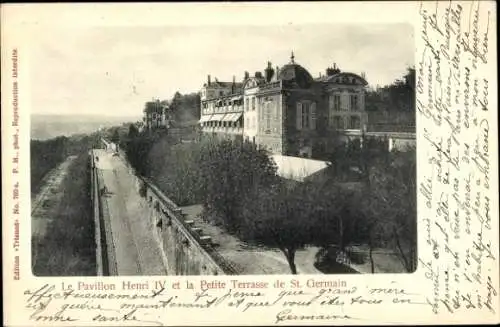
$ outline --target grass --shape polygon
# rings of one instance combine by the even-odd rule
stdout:
[[[33,273],[38,276],[89,276],[96,275],[94,228],[94,222],[90,194],[90,172],[88,164],[88,153],[82,153],[75,160],[69,168],[68,173],[63,180],[61,185],[62,199],[47,228],[47,232],[43,239],[33,240],[32,246],[36,254],[36,259],[33,269]]]

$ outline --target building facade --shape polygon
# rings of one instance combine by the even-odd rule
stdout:
[[[329,142],[332,138],[333,133],[356,130],[361,131],[366,125],[365,96],[366,80],[357,74],[342,72],[336,66],[327,68],[325,75],[314,79],[308,71],[296,62],[292,52],[291,61],[282,67],[273,67],[269,61],[263,75],[260,71],[251,77],[246,73],[242,85],[233,82],[234,87],[228,88],[228,83],[217,82],[215,86],[208,80],[201,92],[201,123],[203,133],[218,133],[224,135],[239,133],[243,139],[257,144],[275,154],[313,158],[316,157],[330,146]],[[238,123],[238,125],[227,125],[228,121]]]
[[[242,83],[237,83],[233,77],[233,82],[221,82],[216,79],[212,83],[210,74],[200,93],[201,109],[201,117],[200,121],[202,132],[222,136],[229,136],[235,138],[241,138],[243,134],[243,102]]]

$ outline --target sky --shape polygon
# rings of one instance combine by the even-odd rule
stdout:
[[[79,114],[125,116],[140,116],[145,102],[153,98],[170,99],[176,91],[187,93],[199,91],[209,74],[221,81],[231,81],[234,75],[239,82],[243,79],[244,71],[249,71],[251,75],[266,68],[268,60],[275,67],[282,66],[290,61],[291,50],[295,55],[295,62],[301,65],[316,77],[335,62],[341,70],[360,74],[364,72],[370,86],[390,84],[405,73],[406,67],[414,65],[414,28],[408,24],[285,24],[273,26],[107,26],[96,27],[80,26],[61,28],[40,26],[30,48],[30,71],[32,112],[38,114]]]

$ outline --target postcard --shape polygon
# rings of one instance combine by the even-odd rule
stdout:
[[[498,132],[496,4],[491,1],[200,3],[2,4],[2,195],[4,322],[6,326],[170,326],[463,324],[499,322],[499,277]]]

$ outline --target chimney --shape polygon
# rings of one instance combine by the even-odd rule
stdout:
[[[246,81],[249,77],[249,73],[250,72],[246,71],[244,73],[244,78]]]
[[[270,82],[274,74],[274,71],[272,67],[271,62],[268,62],[267,68],[265,70],[265,76],[266,82]]]
[[[209,74],[207,77],[207,85],[210,86],[211,82],[211,77]]]
[[[275,75],[276,73],[276,77],[278,80],[279,76],[279,66],[276,66]]]
[[[234,94],[235,92],[235,84],[236,86],[235,81],[235,77],[233,74],[233,78],[231,88],[231,94]]]

